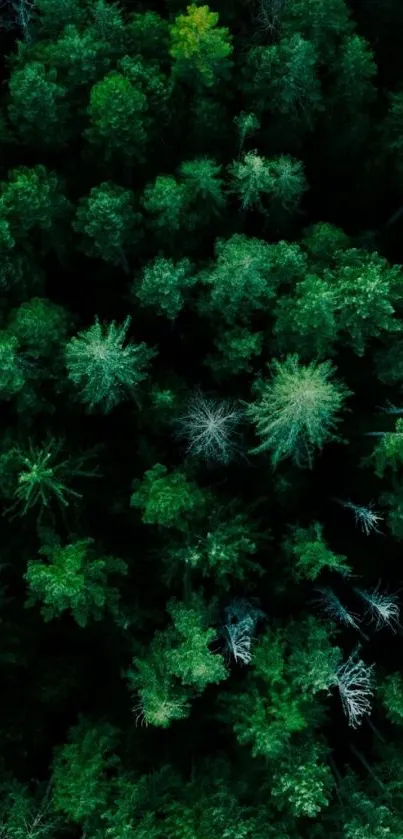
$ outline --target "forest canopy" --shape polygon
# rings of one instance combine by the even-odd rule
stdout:
[[[403,7],[399,0],[159,0],[0,0],[1,85],[0,96],[0,675],[0,836],[4,839],[321,839],[401,839],[403,832],[403,677],[402,663],[403,407]]]

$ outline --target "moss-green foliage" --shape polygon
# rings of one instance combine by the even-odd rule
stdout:
[[[89,719],[82,718],[69,732],[69,742],[56,752],[54,763],[54,782],[52,792],[52,802],[55,810],[63,812],[72,823],[84,822],[96,813],[100,807],[105,806],[108,794],[108,776],[120,763],[116,751],[119,741],[119,732],[117,728],[105,722],[93,722]]]
[[[188,80],[192,83],[210,86],[214,83],[216,77],[228,70],[230,65],[229,58],[232,52],[231,37],[229,31],[226,27],[218,26],[219,15],[209,9],[207,5],[199,6],[192,4],[187,7],[186,14],[179,14],[172,25],[170,31],[171,40],[170,51],[173,61],[173,70],[178,77]]]
[[[293,737],[313,726],[318,719],[317,694],[330,688],[334,680],[334,670],[340,651],[333,647],[325,629],[312,618],[301,626],[301,634],[295,634],[295,627],[291,624],[286,633],[276,629],[266,629],[254,654],[253,667],[248,679],[247,691],[223,698],[229,718],[233,720],[235,734],[240,743],[249,745],[255,756],[261,755],[272,761],[280,758]]]
[[[189,520],[200,518],[204,512],[208,498],[192,479],[189,479],[183,471],[178,469],[170,472],[163,464],[156,464],[147,471],[141,480],[135,480],[135,488],[130,499],[131,506],[142,510],[142,519],[145,524],[153,524],[163,527],[173,527],[186,530]]]
[[[243,580],[251,569],[258,570],[258,565],[253,558],[257,551],[256,535],[251,521],[241,513],[234,512],[231,517],[218,514],[210,519],[208,532],[196,533],[189,536],[187,542],[174,542],[166,548],[164,560],[167,566],[167,578],[171,580],[174,575],[180,577],[190,569],[204,577],[213,577],[219,585],[228,590],[235,579]]]
[[[112,155],[126,155],[141,160],[143,156],[143,150],[146,140],[146,132],[144,122],[144,114],[147,104],[145,95],[133,85],[130,80],[120,73],[112,71],[101,80],[95,84],[91,91],[89,108],[90,126],[86,133],[88,140],[92,143],[103,146],[106,158]]]
[[[120,591],[108,583],[109,576],[127,574],[127,565],[122,560],[98,554],[93,548],[91,539],[84,539],[65,546],[58,545],[44,546],[40,552],[44,560],[32,560],[28,562],[25,578],[28,584],[29,594],[27,605],[31,606],[38,602],[42,603],[41,612],[47,621],[59,616],[67,609],[71,611],[73,617],[80,626],[85,627],[89,619],[100,620],[105,610],[116,611]]]
[[[292,566],[291,570],[296,579],[316,580],[324,569],[341,573],[345,573],[350,571],[346,557],[333,553],[326,544],[323,535],[323,527],[316,521],[307,528],[296,527],[292,529],[289,537],[284,544],[284,550]]]
[[[385,708],[388,719],[393,723],[401,726],[403,722],[403,680],[401,672],[397,671],[387,676],[379,685],[379,692],[380,698]]]
[[[188,602],[169,601],[167,607],[172,623],[163,633],[157,632],[152,641],[148,654],[144,657],[136,657],[133,661],[134,668],[128,671],[127,676],[132,689],[136,691],[138,699],[134,709],[139,719],[148,724],[165,728],[174,720],[187,716],[189,712],[189,702],[193,692],[200,693],[210,684],[222,681],[228,675],[222,656],[212,651],[213,644],[217,639],[216,630],[209,625],[211,607],[207,606],[200,595],[194,593]]]
[[[327,756],[322,744],[309,742],[297,747],[288,749],[280,761],[278,769],[274,772],[273,779],[272,794],[276,800],[277,806],[281,809],[290,809],[295,816],[303,816],[315,818],[320,811],[329,804],[333,787],[335,782],[329,766],[325,761]]]
[[[58,79],[57,72],[54,68],[48,68],[42,63],[38,61],[33,61],[25,64],[19,69],[15,69],[10,78],[9,86],[10,90],[10,102],[8,109],[10,120],[15,131],[21,142],[27,145],[42,147],[52,147],[65,146],[69,138],[71,131],[69,124],[70,113],[67,90]]]
[[[302,164],[288,156],[283,156],[268,160],[254,152],[247,152],[241,160],[236,162],[230,167],[231,183],[231,189],[238,197],[244,210],[257,209],[263,212],[278,214],[282,211],[288,213],[295,212],[307,187]]]
[[[32,357],[37,358],[50,355],[58,351],[60,345],[64,340],[71,321],[71,316],[69,312],[46,298],[34,297],[16,309],[12,310],[8,326],[8,332],[16,338],[20,347]]]
[[[13,502],[8,509],[9,513],[15,511],[19,515],[25,515],[32,509],[36,509],[39,515],[47,508],[56,503],[62,507],[67,507],[72,500],[81,498],[82,494],[69,485],[76,478],[95,476],[98,466],[86,469],[85,465],[90,457],[90,453],[74,457],[65,453],[63,440],[50,437],[41,445],[37,445],[30,440],[26,446],[18,444],[4,449],[0,456],[0,484],[3,497]]]
[[[197,280],[192,273],[192,266],[190,261],[185,258],[175,263],[170,259],[159,257],[144,268],[139,279],[136,279],[132,287],[132,292],[144,306],[152,307],[159,314],[164,315],[170,319],[174,319],[179,313],[183,307],[186,295]]]
[[[133,193],[111,182],[105,182],[96,187],[92,188],[90,195],[80,199],[73,228],[82,236],[82,247],[87,256],[100,258],[114,265],[120,266],[128,272],[128,255],[141,236],[141,214],[135,210]]]

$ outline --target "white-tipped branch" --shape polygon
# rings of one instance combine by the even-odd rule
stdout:
[[[354,590],[358,596],[364,600],[367,606],[367,613],[370,621],[375,624],[375,632],[388,627],[394,634],[401,628],[400,623],[400,608],[397,594],[390,594],[380,591],[380,582],[373,592],[356,588]]]
[[[369,641],[368,637],[362,631],[359,625],[360,619],[359,615],[347,609],[330,587],[323,587],[315,589],[320,596],[313,601],[319,603],[322,608],[329,617],[336,622],[352,628],[358,632],[364,640]]]
[[[357,728],[371,711],[371,701],[374,693],[373,672],[374,665],[368,665],[360,658],[357,649],[349,656],[346,662],[338,667],[335,674],[335,683],[338,688],[344,712],[348,720],[348,724],[353,728]]]
[[[365,535],[369,535],[372,532],[380,534],[381,532],[377,525],[383,520],[383,516],[373,510],[374,502],[371,501],[367,506],[363,505],[357,505],[350,501],[345,501],[338,499],[334,499],[343,507],[352,511],[354,515],[356,527],[357,525]]]

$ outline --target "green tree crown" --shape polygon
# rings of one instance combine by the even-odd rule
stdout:
[[[22,304],[11,312],[8,325],[8,330],[17,340],[19,345],[31,356],[37,358],[41,356],[53,354],[64,341],[72,319],[70,314],[67,310],[46,298],[34,297],[27,302]]]
[[[71,487],[70,484],[74,478],[97,476],[97,466],[90,469],[83,468],[93,453],[88,452],[78,456],[63,455],[64,441],[50,436],[42,446],[37,446],[31,440],[28,446],[16,445],[10,447],[0,455],[0,487],[4,497],[13,501],[7,512],[16,512],[20,515],[26,515],[31,509],[38,508],[39,517],[44,510],[55,502],[62,507],[67,507],[72,499],[82,497],[81,493]]]
[[[110,182],[104,182],[97,186],[92,188],[90,194],[80,199],[73,225],[75,230],[82,235],[82,248],[89,257],[98,257],[111,264],[121,266],[127,273],[129,269],[128,258],[130,252],[141,237],[142,215],[135,210],[134,203],[134,195],[131,191]]]
[[[228,677],[222,656],[212,652],[211,646],[218,636],[213,628],[208,626],[208,611],[201,597],[194,594],[188,604],[172,600],[167,605],[167,610],[172,619],[175,637],[172,647],[166,652],[169,671],[185,685],[190,685],[202,693],[208,684],[217,683]]]
[[[231,42],[231,37],[227,28],[218,26],[219,14],[211,11],[207,5],[199,6],[192,4],[187,7],[187,13],[178,15],[171,27],[170,32],[171,39],[170,52],[173,62],[173,73],[181,78],[208,86],[213,85],[216,77],[223,73],[227,72],[230,66],[229,59],[233,49]]]
[[[145,117],[147,109],[147,99],[143,92],[133,85],[129,78],[116,71],[112,71],[93,86],[90,96],[90,103],[88,109],[91,125],[85,133],[86,138],[91,142],[101,146],[107,159],[115,155],[126,156],[139,161],[143,160],[145,143],[147,139],[147,133]]]
[[[292,574],[298,580],[304,578],[313,581],[317,579],[323,570],[327,570],[345,573],[351,571],[346,557],[332,552],[327,545],[323,536],[323,526],[317,522],[306,528],[296,527],[292,528],[289,538],[285,541],[284,546],[285,553],[292,560]]]
[[[31,61],[12,71],[9,82],[10,101],[8,107],[8,115],[21,143],[41,148],[61,148],[68,142],[72,132],[71,120],[67,89],[58,79],[57,70],[46,68],[44,64],[38,61]]]
[[[167,468],[161,464],[156,464],[147,471],[142,480],[135,482],[135,489],[131,497],[131,505],[142,510],[142,519],[145,524],[154,524],[164,527],[175,527],[179,529],[187,529],[188,520],[200,517],[204,513],[208,497],[197,485],[193,480],[189,480],[183,470],[177,469],[169,472]]]
[[[9,399],[19,392],[23,388],[25,381],[24,370],[22,360],[19,354],[19,344],[17,338],[5,330],[0,330],[0,398],[5,399]]]
[[[264,213],[279,211],[290,213],[296,210],[304,193],[308,187],[301,162],[285,155],[276,158],[268,159],[260,156],[255,152],[247,152],[241,160],[233,163],[229,168],[229,173],[232,179],[231,190],[240,197],[242,209],[257,209]]]
[[[349,393],[343,384],[331,380],[334,372],[331,364],[327,362],[302,365],[297,355],[291,355],[281,362],[277,360],[272,363],[272,380],[258,383],[256,389],[260,398],[255,404],[250,405],[247,411],[249,417],[256,426],[256,432],[263,440],[253,451],[257,453],[271,451],[273,465],[277,465],[280,460],[286,457],[291,457],[297,465],[312,466],[314,449],[321,449],[326,441],[336,439],[334,429],[338,421],[337,415]]]
[[[30,592],[25,606],[35,605],[39,600],[41,604],[41,612],[46,622],[60,616],[64,611],[69,610],[79,626],[85,627],[90,620],[101,620],[106,609],[116,612],[119,598],[119,590],[108,582],[109,576],[126,574],[128,569],[126,563],[114,557],[99,555],[93,550],[93,539],[83,539],[64,546],[45,546],[41,548],[40,553],[44,560],[29,560],[25,577]]]
[[[135,280],[132,287],[132,294],[138,298],[143,306],[152,307],[158,315],[164,315],[170,319],[175,319],[184,306],[187,294],[196,282],[192,264],[189,259],[184,258],[175,263],[172,259],[158,257],[146,265],[142,271],[139,279]]]
[[[246,58],[244,89],[251,100],[252,105],[259,113],[268,110],[288,119],[291,129],[294,125],[301,130],[301,126],[311,130],[314,126],[317,116],[324,108],[318,70],[318,57],[314,44],[296,33],[289,38],[282,38],[279,43],[271,46],[251,47]]]
[[[119,732],[117,728],[105,722],[92,722],[82,717],[77,725],[69,731],[69,741],[57,750],[54,761],[53,772],[52,802],[56,811],[61,811],[74,823],[84,823],[94,814],[105,809],[107,800],[111,773],[119,766],[119,759],[116,752],[119,740]]]
[[[129,316],[122,325],[118,325],[113,321],[108,324],[101,324],[97,318],[93,325],[80,332],[69,341],[66,347],[66,363],[69,379],[79,388],[80,397],[90,411],[99,406],[106,414],[128,395],[132,394],[147,375],[145,368],[155,353],[143,343],[139,344],[129,343],[124,345],[131,320]]]
[[[271,792],[275,799],[276,805],[281,810],[289,810],[297,817],[305,816],[314,819],[321,810],[329,805],[332,791],[335,783],[330,767],[326,763],[327,750],[322,743],[315,743],[309,741],[287,749],[285,755],[280,759],[279,766],[273,774],[273,781]]]

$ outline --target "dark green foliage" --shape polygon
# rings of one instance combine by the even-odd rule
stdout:
[[[29,833],[32,839],[46,839],[52,836],[55,830],[59,829],[61,823],[60,816],[53,809],[50,792],[50,785],[46,789],[43,784],[36,783],[30,787],[9,778],[0,784],[2,804],[0,808],[0,822],[2,831],[11,839],[21,839]]]
[[[334,554],[328,547],[323,537],[323,527],[316,522],[308,528],[295,527],[291,532],[290,536],[284,544],[284,550],[292,565],[291,572],[297,580],[303,578],[314,581],[325,570],[336,571],[343,574],[348,573],[350,569],[345,556]]]
[[[215,243],[216,261],[210,269],[203,272],[200,278],[207,289],[208,296],[203,308],[208,314],[212,312],[217,313],[231,324],[237,318],[246,320],[251,312],[264,309],[275,294],[278,283],[275,269],[276,257],[275,251],[265,241],[236,234],[226,241],[220,239]]]
[[[382,477],[387,470],[391,470],[393,473],[400,472],[401,465],[403,461],[403,418],[397,418],[395,425],[395,429],[384,433],[380,432],[379,437],[374,448],[371,459],[378,477]]]
[[[41,549],[40,553],[44,560],[29,560],[25,577],[28,585],[29,595],[26,606],[35,605],[38,601],[43,603],[41,613],[46,621],[56,618],[68,608],[79,626],[84,627],[90,619],[101,620],[105,609],[116,612],[119,595],[119,590],[108,583],[108,576],[127,574],[127,566],[122,560],[106,556],[99,556],[93,548],[91,539],[85,539],[65,546],[57,545],[46,546]]]
[[[269,160],[262,157],[253,152],[248,152],[241,161],[237,161],[230,167],[231,183],[231,189],[238,197],[241,203],[242,209],[254,209],[280,216],[281,211],[287,213],[295,212],[307,187],[302,164],[288,156],[283,156]]]
[[[98,812],[99,808],[105,806],[108,795],[108,776],[119,763],[119,759],[115,751],[119,740],[119,732],[115,727],[107,723],[93,723],[83,718],[69,731],[69,742],[57,751],[54,762],[52,800],[54,810],[63,812],[72,823],[82,823]]]
[[[345,250],[349,247],[351,243],[349,238],[343,230],[329,223],[322,222],[314,225],[306,230],[303,237],[302,242],[308,252],[309,256],[313,263],[314,269],[318,271],[319,265],[322,269],[333,263],[337,256],[339,251]]]
[[[103,148],[106,159],[117,155],[128,156],[141,162],[147,137],[144,118],[147,105],[147,100],[143,93],[135,87],[129,79],[120,73],[113,71],[108,74],[92,88],[88,110],[91,126],[86,132],[86,136],[89,142],[99,145]]]
[[[314,231],[306,241],[315,262],[316,271],[320,271],[320,247],[332,249],[334,265],[325,269],[323,273],[308,274],[301,282],[297,283],[293,296],[281,299],[276,308],[277,319],[275,330],[281,347],[291,351],[298,346],[309,356],[323,356],[331,353],[339,337],[343,336],[344,345],[350,345],[358,355],[362,355],[370,339],[377,337],[384,332],[401,332],[401,324],[394,314],[400,302],[403,288],[400,268],[391,266],[376,253],[369,254],[362,250],[340,247],[343,241],[337,230],[322,230]]]
[[[220,177],[221,168],[213,160],[206,157],[183,162],[179,168],[177,178],[170,175],[159,175],[153,184],[148,184],[145,190],[143,200],[144,208],[152,218],[152,226],[162,237],[164,241],[169,241],[182,229],[193,231],[199,226],[209,224],[222,210],[225,205],[225,196],[223,190],[223,183]]]
[[[38,509],[39,515],[46,508],[55,503],[66,508],[72,500],[81,498],[82,494],[69,485],[74,478],[95,476],[97,468],[85,469],[84,467],[89,458],[90,454],[74,457],[64,454],[64,441],[51,437],[42,445],[35,445],[31,440],[28,446],[15,445],[2,452],[0,456],[0,492],[4,497],[14,501],[6,512],[15,512],[19,515],[25,515],[32,509]]]
[[[186,530],[188,526],[188,521],[199,518],[204,512],[208,497],[196,484],[193,480],[189,480],[184,472],[179,469],[169,472],[167,468],[161,464],[156,464],[147,471],[142,480],[135,483],[135,490],[131,496],[130,502],[132,506],[143,510],[142,519],[145,524],[154,524],[164,527],[173,527]]]
[[[290,35],[299,32],[316,46],[320,60],[325,62],[332,58],[340,39],[352,30],[349,8],[344,0],[291,0],[285,7],[282,19],[282,36]]]
[[[232,181],[231,189],[238,197],[244,210],[258,209],[262,212],[278,212],[282,209],[288,213],[296,210],[303,194],[307,187],[302,167],[298,161],[284,155],[278,158],[267,160],[253,152],[248,152],[241,161],[234,163],[230,169]]]
[[[377,71],[373,53],[368,43],[360,35],[355,34],[344,39],[339,56],[333,66],[335,79],[328,102],[330,106],[330,118],[333,130],[337,120],[344,120],[344,131],[346,138],[346,148],[349,154],[367,138],[369,131],[369,121],[368,106],[376,99],[376,90],[373,81]],[[342,131],[340,140],[344,138]]]
[[[114,321],[104,326],[97,318],[93,325],[72,338],[66,346],[66,364],[69,378],[80,389],[80,397],[89,410],[99,406],[104,412],[108,412],[134,390],[146,377],[145,367],[154,354],[144,343],[136,344],[130,342],[124,345],[131,318],[127,318],[120,327]]]
[[[387,676],[379,685],[379,696],[385,708],[388,719],[393,723],[399,725],[403,725],[403,681],[402,674],[398,671]]]
[[[38,16],[37,25],[41,35],[56,36],[62,31],[65,26],[69,24],[80,25],[86,20],[87,3],[76,0],[36,0],[35,7]]]
[[[112,264],[117,265],[128,271],[128,263],[127,256],[141,236],[141,226],[142,216],[134,209],[134,196],[132,192],[110,182],[104,182],[97,187],[93,187],[89,196],[81,199],[78,207],[74,224],[74,229],[83,236],[82,246],[85,253],[90,257],[99,257]]]
[[[399,839],[403,837],[401,547],[403,536],[403,213],[402,200],[403,104],[402,13],[400,0],[218,0],[216,4],[141,0],[0,0],[2,79],[0,91],[0,684],[0,839]]]
[[[263,336],[261,332],[253,333],[249,331],[247,327],[239,326],[234,327],[223,330],[220,336],[216,338],[215,345],[219,355],[215,354],[207,358],[206,361],[218,379],[224,379],[252,369],[254,358],[262,353]]]
[[[251,523],[244,514],[234,512],[231,519],[224,519],[222,514],[217,514],[210,519],[208,532],[197,535],[197,531],[189,537],[188,543],[173,543],[166,551],[165,561],[167,566],[166,576],[169,581],[175,576],[180,577],[190,570],[200,574],[204,577],[210,576],[226,589],[230,589],[232,583],[235,579],[244,580],[252,569],[256,571],[259,567],[253,558],[257,551],[256,534]]]
[[[156,258],[154,262],[147,265],[143,271],[139,280],[136,280],[132,287],[132,292],[140,301],[142,305],[151,307],[159,314],[164,315],[170,319],[174,319],[182,309],[187,291],[192,288],[197,279],[192,274],[192,266],[189,260],[185,258],[175,264],[172,259]]]
[[[19,140],[24,144],[42,147],[60,147],[66,144],[70,135],[69,121],[70,115],[67,89],[63,85],[58,79],[57,72],[54,68],[47,69],[45,65],[37,60],[26,64],[20,69],[15,69],[11,75],[9,84],[10,94],[10,102],[8,109],[10,119]]]
[[[245,89],[253,106],[259,113],[268,110],[286,119],[296,131],[302,128],[313,129],[317,115],[323,110],[323,99],[320,86],[317,66],[318,60],[317,52],[313,43],[297,33],[291,37],[282,39],[277,45],[254,47],[249,51],[245,71]]]
[[[9,399],[14,395],[20,391],[24,384],[25,380],[22,364],[18,352],[18,340],[12,335],[5,331],[1,331],[0,336],[0,395],[2,399]]]
[[[33,297],[29,302],[21,304],[19,308],[12,310],[8,325],[8,332],[16,338],[19,346],[33,358],[38,358],[54,354],[64,342],[66,334],[71,322],[71,315],[64,309],[46,298]]]
[[[38,165],[32,168],[20,167],[9,172],[8,181],[1,184],[0,204],[4,220],[8,223],[9,229],[16,241],[25,244],[29,242],[29,235],[39,231],[41,235],[40,239],[43,249],[57,248],[59,236],[59,227],[69,221],[70,215],[70,204],[63,194],[60,181],[55,173],[47,170],[45,166]]]

